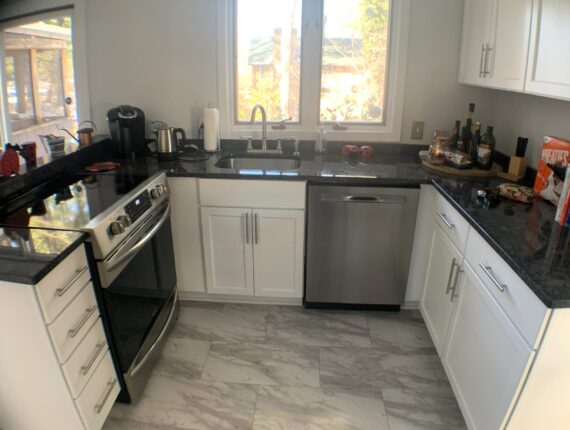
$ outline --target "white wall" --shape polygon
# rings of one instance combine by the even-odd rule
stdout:
[[[103,131],[107,128],[105,119],[107,110],[120,104],[131,104],[144,110],[147,118],[151,120],[165,120],[172,126],[196,129],[197,113],[212,100],[217,100],[216,46],[217,1],[211,0],[86,0],[86,29],[90,100],[92,117]]]
[[[410,140],[412,120],[426,121],[423,143],[429,144],[432,139],[433,131],[438,129],[451,130],[456,119],[464,121],[467,116],[468,105],[471,101],[476,103],[476,118],[486,125],[494,116],[495,91],[472,87],[458,84],[459,61],[463,15],[463,1],[453,0],[412,0],[405,98],[402,132],[402,140],[408,142],[422,143]]]
[[[570,102],[556,100],[535,96],[501,91],[497,93],[496,106],[494,121],[496,127],[497,147],[502,151],[510,155],[515,153],[517,136],[529,137],[529,143],[526,155],[529,160],[529,165],[536,167],[540,156],[544,135],[552,135],[570,140]]]

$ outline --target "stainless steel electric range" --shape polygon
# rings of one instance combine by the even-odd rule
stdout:
[[[63,176],[34,189],[13,200],[0,204],[0,225],[24,227],[83,231],[89,234],[87,245],[91,268],[96,284],[96,293],[115,364],[120,375],[122,390],[118,400],[132,403],[139,398],[164,342],[177,317],[179,308],[176,285],[176,277],[170,218],[170,192],[163,172],[150,177],[129,174],[120,169],[114,172],[90,175]]]

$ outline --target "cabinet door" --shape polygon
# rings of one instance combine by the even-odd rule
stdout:
[[[197,178],[168,178],[168,184],[172,193],[171,204],[172,208],[171,221],[178,287],[179,291],[198,292],[205,292],[204,269],[202,250],[202,242],[200,226],[197,186]]]
[[[434,221],[429,261],[421,305],[422,313],[429,331],[439,354],[441,355],[445,341],[453,305],[451,298],[451,288],[456,281],[462,258],[461,254],[442,230],[440,226]]]
[[[253,235],[255,292],[256,296],[301,298],[303,291],[304,217],[304,210],[290,210],[254,209],[254,222]]]
[[[532,357],[532,351],[470,266],[465,263],[465,281],[458,291],[457,309],[450,327],[449,337],[443,363],[469,428],[482,430],[503,428],[527,371]]]
[[[487,84],[494,87],[522,91],[524,87],[529,45],[532,9],[532,0],[495,0],[492,32],[491,36],[487,61],[488,65]]]
[[[485,65],[486,47],[489,42],[490,28],[492,13],[492,4],[493,0],[466,0],[464,8],[463,30],[459,81],[462,83],[478,85],[484,84],[485,80],[484,69]]]
[[[527,76],[525,91],[533,93],[564,99],[570,99],[570,56],[568,52],[570,45],[570,3],[566,0],[534,0],[533,20]]]
[[[202,207],[201,211],[202,217],[202,225],[207,292],[212,294],[253,295],[253,254],[251,240],[251,220],[252,214],[250,209],[233,208]]]

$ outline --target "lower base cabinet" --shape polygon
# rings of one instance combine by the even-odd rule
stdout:
[[[304,211],[300,210],[212,207],[203,206],[201,210],[207,292],[213,294],[245,295],[267,297],[302,298],[304,237]]]
[[[468,263],[465,263],[465,281],[459,286],[456,307],[452,320],[443,362],[465,418],[470,429],[486,430],[503,428],[518,394],[534,353]]]

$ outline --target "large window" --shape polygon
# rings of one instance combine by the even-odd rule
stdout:
[[[259,102],[266,108],[268,121],[275,122],[290,119],[290,130],[315,131],[324,125],[335,130],[383,131],[389,128],[393,132],[399,125],[398,94],[402,94],[398,74],[398,66],[402,70],[402,44],[398,43],[405,21],[401,5],[408,0],[229,0],[231,12],[228,17],[230,23],[229,60],[230,101],[228,117],[235,128],[249,121],[252,107]]]

